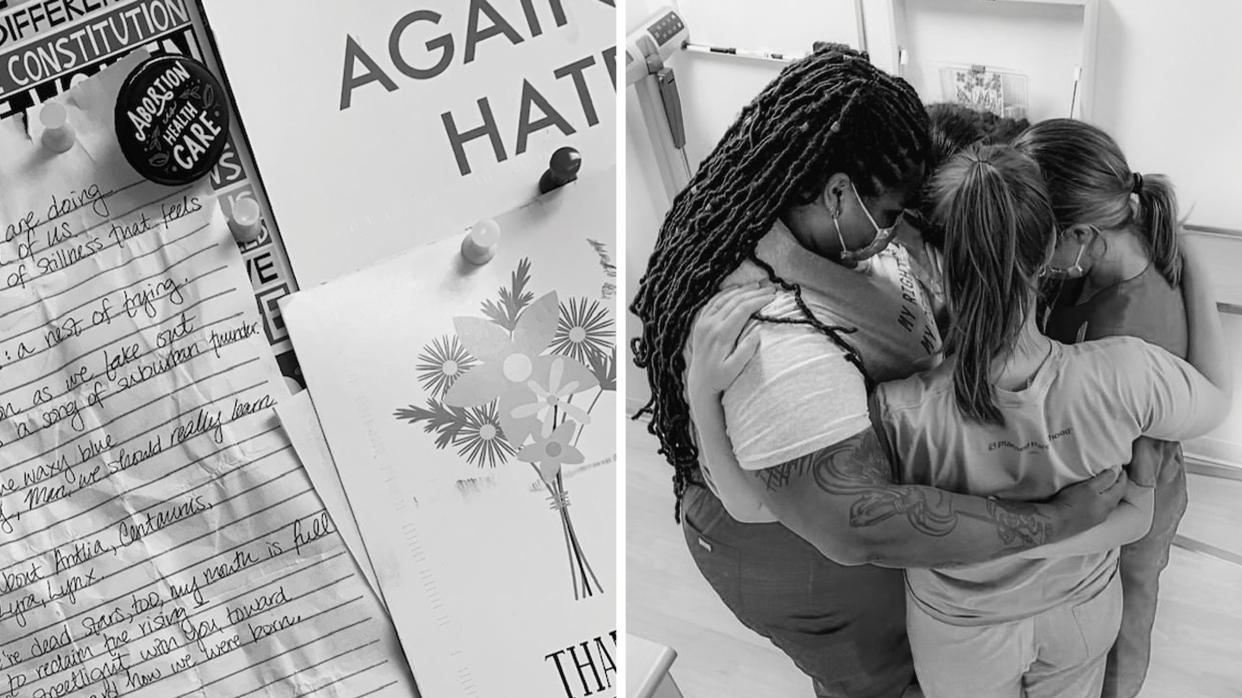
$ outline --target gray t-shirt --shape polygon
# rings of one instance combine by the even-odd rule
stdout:
[[[877,393],[877,411],[906,483],[932,485],[945,490],[1023,501],[1046,499],[1065,486],[1089,478],[1110,467],[1130,461],[1132,442],[1140,435],[1177,440],[1194,422],[1194,407],[1209,384],[1188,363],[1137,338],[1117,337],[1070,346],[1057,343],[1025,389],[1018,391],[996,390],[996,402],[1005,418],[1005,426],[986,424],[964,417],[954,399],[951,358],[935,370],[881,386]],[[1117,567],[1117,551],[1090,555],[1031,560],[1010,558],[949,569],[907,569],[907,582],[915,603],[932,616],[956,625],[995,623],[1025,618],[1061,604],[1089,600],[1110,581]]]
[[[843,351],[820,331],[808,325],[752,321],[745,332],[759,334],[759,350],[723,397],[727,429],[736,457],[744,470],[759,470],[772,467],[833,445],[871,427],[866,390],[859,370],[845,359]],[[852,270],[806,251],[779,221],[757,246],[757,257],[772,267],[782,279],[800,285],[803,299],[817,319],[829,325],[857,329],[843,337],[857,349],[869,374],[877,381],[891,380],[933,367],[940,359],[941,343],[925,292],[906,249],[896,243],[871,259],[864,270]],[[704,477],[720,498],[755,500],[746,522],[760,523],[777,521],[749,492],[721,492],[705,464]],[[803,319],[792,292],[781,292],[760,314],[767,317],[796,320]],[[747,261],[722,284],[722,288],[768,278],[765,270]]]

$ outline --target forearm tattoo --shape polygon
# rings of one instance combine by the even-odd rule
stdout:
[[[953,494],[934,488],[894,484],[890,463],[874,432],[868,429],[864,434],[784,464],[754,473],[771,493],[801,483],[808,475],[820,490],[829,494],[853,497],[849,511],[850,527],[866,527],[876,525],[893,517],[904,516],[913,528],[923,534],[940,537],[955,531],[961,517],[973,518],[993,524],[1004,547],[1027,548],[1047,543],[1051,536],[1051,524],[1033,505],[988,499],[983,514],[955,509]]]

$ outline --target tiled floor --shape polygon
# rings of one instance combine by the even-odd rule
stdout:
[[[690,558],[672,515],[671,473],[643,424],[636,422],[628,425],[627,490],[627,607],[629,632],[673,647],[679,653],[671,671],[687,698],[810,698],[810,683],[783,654],[739,624],[704,582]],[[1186,544],[1208,551],[1198,553],[1176,546],[1162,581],[1161,598],[1153,640],[1153,662],[1142,698],[1224,698],[1242,695],[1242,563],[1242,481],[1196,475],[1189,479],[1190,507],[1178,533]]]

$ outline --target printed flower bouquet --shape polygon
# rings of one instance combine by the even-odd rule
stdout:
[[[585,455],[576,447],[585,429],[591,426],[591,414],[604,392],[616,392],[614,325],[608,307],[588,298],[571,298],[559,303],[556,291],[536,298],[529,290],[531,262],[524,258],[511,275],[510,286],[499,289],[499,299],[483,302],[480,317],[454,317],[455,334],[436,339],[421,351],[415,373],[428,395],[425,408],[413,405],[395,410],[397,420],[424,424],[424,431],[435,434],[437,449],[454,448],[459,456],[478,469],[493,469],[515,460],[530,465],[546,489],[551,508],[560,515],[576,600],[604,591],[579,545],[569,513],[570,500],[565,486],[564,467],[585,463]]]

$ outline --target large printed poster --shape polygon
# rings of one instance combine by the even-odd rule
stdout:
[[[42,0],[25,3],[8,2],[8,9],[0,10],[0,119],[19,114],[54,97],[142,47],[153,56],[184,55],[203,61],[218,72],[218,65],[207,40],[195,0]],[[240,245],[266,336],[284,376],[299,380],[300,374],[277,303],[279,299],[297,290],[280,237],[254,173],[253,165],[234,111],[230,138],[219,164],[209,175],[210,190],[227,214],[239,199],[257,199],[263,212],[263,233],[256,241]]]
[[[312,13],[301,0],[203,0],[204,8],[276,218],[284,231],[291,265],[304,289],[461,229],[474,221],[526,203],[537,194],[537,184],[556,148],[569,145],[581,151],[583,173],[604,171],[615,164],[615,8],[612,0],[374,0],[363,3],[335,0],[316,2]]]
[[[614,173],[609,169],[498,218],[503,239],[494,259],[478,268],[462,260],[457,235],[292,297],[284,307],[326,436],[393,619],[421,690],[426,696],[473,698],[615,696],[617,675],[615,524],[617,398],[615,328]]]

